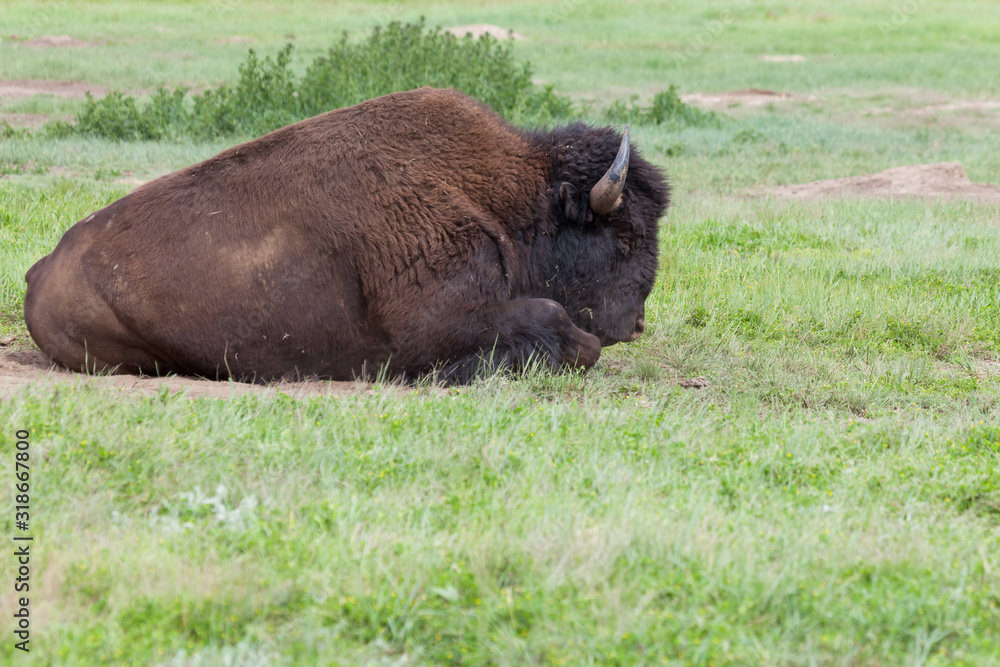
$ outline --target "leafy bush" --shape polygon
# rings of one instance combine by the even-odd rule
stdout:
[[[95,100],[88,90],[84,109],[77,116],[77,129],[82,133],[109,137],[119,139],[134,139],[157,138],[145,117],[140,111],[133,96],[126,97],[120,91],[113,91],[99,101]]]
[[[572,115],[571,101],[554,93],[551,87],[539,88],[531,82],[531,65],[515,61],[510,45],[490,36],[458,38],[437,28],[427,31],[423,18],[416,24],[389,23],[385,28],[378,27],[360,43],[351,43],[346,32],[335,46],[312,62],[299,82],[289,68],[293,45],[287,44],[274,58],[259,60],[252,48],[239,70],[239,81],[231,87],[225,85],[190,97],[184,89],[159,89],[143,108],[134,98],[115,91],[98,101],[89,95],[74,127],[78,133],[122,140],[159,139],[187,136],[202,138],[225,136],[254,136],[332,109],[346,107],[380,95],[427,86],[454,88],[483,102],[505,118],[519,124],[545,124]],[[64,134],[68,128],[62,126],[50,128],[53,134]]]
[[[646,123],[659,125],[664,123],[677,126],[718,126],[720,122],[719,116],[714,112],[701,110],[684,103],[680,98],[675,85],[671,84],[668,90],[654,94],[651,107],[643,109],[638,103],[638,96],[633,96],[628,104],[620,99],[611,105],[605,115],[611,121],[623,123]]]
[[[531,83],[531,63],[515,61],[510,44],[485,35],[475,39],[470,36],[459,38],[438,28],[427,29],[423,19],[416,23],[393,22],[376,28],[361,42],[351,42],[347,33],[324,55],[314,59],[300,79],[290,69],[293,47],[289,43],[274,56],[260,59],[252,48],[239,68],[238,82],[191,96],[182,87],[171,91],[161,87],[145,105],[117,90],[98,100],[89,95],[74,125],[56,121],[45,128],[50,137],[76,133],[120,140],[156,140],[189,137],[200,139],[255,136],[332,109],[351,106],[374,97],[425,86],[457,89],[483,102],[507,120],[520,125],[544,125],[571,118],[575,111],[569,99],[554,92],[551,86],[539,87]],[[604,113],[608,120],[625,123],[688,126],[720,125],[719,116],[684,104],[674,86],[654,96],[651,107],[640,107],[635,95],[628,103],[618,100]]]
[[[224,85],[193,98],[193,110],[186,133],[199,138],[209,138],[221,135],[257,136],[315,114],[301,111],[297,98],[298,94],[294,76],[289,69],[293,45],[288,44],[279,51],[274,61],[269,56],[259,61],[253,49],[249,51],[246,61],[239,66],[239,81],[232,89]]]
[[[299,91],[299,100],[306,115],[314,115],[330,109],[349,106],[380,95],[427,86],[457,89],[481,101],[508,120],[543,123],[571,114],[569,101],[554,94],[550,88],[539,90],[532,84],[530,63],[517,63],[511,51],[511,46],[487,35],[474,39],[470,36],[458,38],[437,28],[426,32],[422,21],[412,24],[391,23],[384,29],[376,27],[368,39],[360,44],[350,44],[346,32],[327,55],[315,59],[304,76]]]

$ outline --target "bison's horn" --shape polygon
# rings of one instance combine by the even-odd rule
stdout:
[[[614,211],[621,204],[621,198],[627,176],[630,152],[629,135],[628,125],[626,125],[617,155],[609,169],[592,189],[590,193],[590,207],[597,214],[605,215]]]

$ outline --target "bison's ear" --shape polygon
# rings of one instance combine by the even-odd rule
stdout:
[[[559,188],[559,196],[564,214],[567,220],[581,224],[588,221],[592,215],[589,207],[585,199],[577,188],[570,183],[562,182]]]

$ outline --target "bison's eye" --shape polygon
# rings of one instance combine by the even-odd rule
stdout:
[[[616,235],[615,237],[617,245],[619,249],[623,254],[627,256],[631,252],[633,248],[633,240],[627,237],[619,235]]]

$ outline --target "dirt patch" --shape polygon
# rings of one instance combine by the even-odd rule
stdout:
[[[94,84],[76,81],[21,80],[0,80],[0,100],[17,98],[30,97],[36,95],[47,95],[75,99],[83,99],[88,91],[97,96],[105,95],[107,91],[104,87]]]
[[[975,373],[982,381],[994,377],[1000,377],[1000,361],[988,360],[980,360],[976,366]]]
[[[117,184],[130,185],[128,186],[138,187],[145,184],[150,182],[150,180],[147,180],[135,178],[120,178],[111,182]]]
[[[779,63],[793,62],[796,63],[805,61],[805,57],[798,54],[791,54],[787,55],[763,55],[759,58],[764,62]]]
[[[89,42],[71,37],[67,35],[43,35],[20,42],[22,46],[37,47],[66,48],[87,47],[99,45],[95,42]]]
[[[71,178],[80,176],[80,172],[78,171],[62,165],[54,165],[47,168],[47,175],[51,177],[64,178]]]
[[[856,124],[860,121],[885,127],[924,127],[938,130],[950,128],[969,129],[975,127],[1000,128],[1000,98],[957,99],[953,96],[923,89],[906,87],[895,87],[874,91],[840,91],[839,96],[850,102],[840,108],[832,108],[830,120],[836,123]],[[831,102],[830,107],[841,106]]]
[[[952,128],[989,127],[996,128],[1000,127],[1000,100],[967,100],[928,105],[893,114],[890,118],[890,124],[903,125],[913,125],[938,128]]]
[[[978,100],[974,101],[964,101],[941,104],[930,105],[913,110],[915,113],[930,114],[946,111],[984,111],[1000,109],[1000,100]]]
[[[6,113],[0,113],[0,126],[5,121],[15,128],[36,128],[45,124],[50,118],[49,116],[38,114]]]
[[[256,43],[257,40],[253,38],[241,36],[233,36],[222,39],[216,41],[217,44],[225,45],[234,44],[249,44]]]
[[[738,105],[742,106],[757,107],[780,102],[813,102],[818,101],[818,97],[811,95],[807,96],[756,88],[738,90],[718,93],[694,93],[681,95],[681,99],[684,103],[700,107],[711,108],[729,107]]]
[[[471,24],[454,27],[447,30],[448,32],[459,37],[463,37],[467,34],[470,34],[477,39],[483,35],[487,34],[497,39],[509,39],[522,40],[527,38],[523,35],[491,24]]]
[[[371,391],[371,385],[364,382],[309,381],[303,382],[283,382],[270,385],[261,385],[183,377],[142,377],[130,375],[90,376],[71,372],[54,365],[43,353],[29,343],[11,349],[7,346],[0,346],[0,398],[9,398],[16,393],[33,386],[56,385],[88,386],[119,391],[155,394],[165,390],[171,393],[183,392],[186,397],[227,398],[249,394],[272,395],[280,392],[296,398],[326,395],[350,395],[363,394]]]
[[[974,183],[969,180],[960,161],[931,164],[902,166],[871,174],[846,178],[824,180],[811,183],[773,187],[756,190],[755,194],[768,195],[797,200],[812,200],[846,196],[892,198],[916,197],[950,199],[965,199],[1000,204],[1000,186]]]

